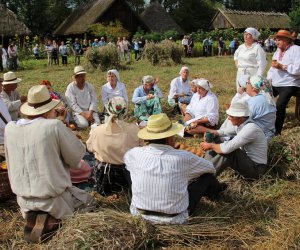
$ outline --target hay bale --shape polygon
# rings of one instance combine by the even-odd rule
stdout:
[[[63,226],[55,236],[51,240],[47,246],[51,249],[111,249],[109,250],[118,249],[138,249],[143,247],[146,248],[147,244],[153,240],[154,230],[154,226],[147,222],[139,218],[133,217],[129,214],[109,209],[105,209],[96,213],[79,214],[63,222]]]

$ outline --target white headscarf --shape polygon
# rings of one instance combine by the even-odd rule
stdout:
[[[183,66],[180,70],[179,74],[180,74],[184,71],[186,70],[189,71],[189,68],[185,66]]]
[[[191,82],[193,82],[197,85],[195,86],[201,87],[207,91],[208,91],[213,87],[211,83],[206,79],[202,78],[198,79],[195,79]]]
[[[112,70],[108,70],[107,74],[108,76],[111,72],[112,73],[116,76],[117,80],[117,81],[121,82],[119,72],[115,69],[110,69]]]
[[[258,40],[259,35],[260,37],[260,32],[257,32],[259,31],[254,28],[250,27],[248,28],[243,32],[251,34],[254,40]]]

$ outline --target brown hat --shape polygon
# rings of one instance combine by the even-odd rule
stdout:
[[[295,39],[293,38],[291,32],[287,30],[280,30],[277,32],[278,33],[272,36],[273,38],[282,37],[287,38],[293,40]]]

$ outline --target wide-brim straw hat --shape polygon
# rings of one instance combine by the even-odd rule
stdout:
[[[21,78],[17,78],[16,74],[14,72],[10,71],[4,74],[3,75],[3,80],[2,85],[6,85],[18,83],[22,81],[22,79]]]
[[[246,117],[250,116],[250,113],[249,108],[247,103],[242,101],[238,101],[240,102],[236,102],[232,104],[231,104],[228,110],[226,110],[227,115],[234,117]]]
[[[28,101],[21,106],[20,108],[20,112],[25,115],[28,116],[35,116],[46,113],[56,107],[60,102],[60,100],[52,100],[50,96],[49,92],[46,86],[44,85],[38,85],[30,88],[28,92]]]
[[[75,66],[74,71],[74,76],[78,75],[85,74],[87,73],[83,67],[84,66]]]
[[[140,139],[147,140],[154,140],[171,137],[172,136],[176,134],[183,129],[183,125],[176,123],[172,123],[166,114],[162,113],[150,116],[147,123],[147,126],[138,132],[138,136]]]
[[[271,36],[273,38],[283,37],[286,38],[293,40],[294,40],[294,39],[290,31],[286,30],[279,30],[276,34]]]

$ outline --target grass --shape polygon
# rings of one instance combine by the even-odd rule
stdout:
[[[0,249],[152,249],[300,249],[300,201],[299,176],[300,134],[299,121],[294,120],[293,112],[294,99],[288,109],[287,120],[283,134],[272,141],[270,145],[269,155],[270,171],[261,180],[249,182],[237,176],[230,170],[225,171],[219,178],[229,184],[229,188],[218,199],[213,201],[203,198],[197,208],[196,212],[187,225],[167,225],[155,226],[138,218],[132,218],[128,212],[130,200],[127,195],[123,195],[118,201],[112,201],[95,194],[100,207],[98,212],[85,214],[77,214],[71,218],[64,221],[63,226],[52,240],[44,244],[30,245],[25,243],[22,238],[23,221],[14,198],[0,203]],[[200,76],[209,79],[214,85],[213,91],[217,94],[220,102],[220,113],[224,114],[223,105],[230,102],[235,90],[235,69],[232,57],[211,57],[185,59],[183,63],[191,69],[191,76]],[[23,63],[24,69],[16,73],[24,80],[19,86],[20,93],[26,94],[30,86],[38,84],[41,79],[47,79],[54,83],[53,89],[64,93],[67,84],[72,81],[73,65],[47,68],[46,61],[28,61]],[[140,61],[124,65],[120,71],[121,79],[126,85],[129,97],[131,98],[134,88],[138,86],[143,75],[151,74],[160,77],[159,85],[163,91],[167,95],[171,79],[178,75],[180,66],[164,67],[154,67],[146,62]],[[100,88],[106,81],[106,73],[97,71],[88,74],[88,79],[96,88],[98,96],[100,97]],[[199,139],[186,139],[186,144],[196,147],[199,143]],[[165,100],[163,102],[166,113],[170,111]],[[101,102],[98,109],[102,109]]]

